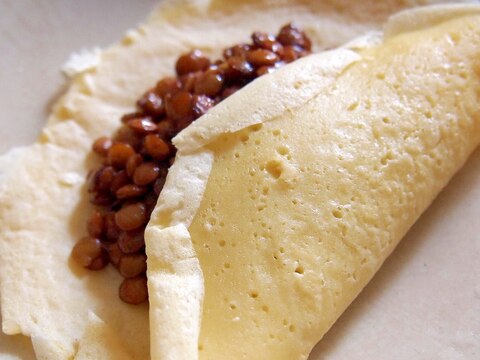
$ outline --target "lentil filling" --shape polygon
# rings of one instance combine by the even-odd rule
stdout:
[[[309,53],[311,49],[311,41],[302,30],[292,23],[281,28],[277,35],[260,32],[253,32],[250,44],[239,44],[224,50],[222,59],[213,62],[199,50],[194,50],[179,57],[176,63],[176,76],[162,79],[136,102],[137,111],[121,117],[122,125],[112,138],[102,137],[93,142],[92,150],[101,157],[102,165],[88,174],[88,191],[94,208],[87,222],[87,235],[79,240],[72,249],[72,258],[80,265],[91,270],[100,270],[111,263],[124,278],[119,288],[119,298],[130,304],[140,304],[148,300],[144,230],[164,185],[169,166],[174,162],[175,152],[171,140],[175,135],[214,106],[256,78],[270,72]]]

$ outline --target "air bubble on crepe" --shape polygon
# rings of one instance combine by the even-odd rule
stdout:
[[[266,163],[265,168],[265,169],[273,178],[278,179],[282,174],[283,169],[282,162],[278,160],[274,159],[276,160],[271,160]]]

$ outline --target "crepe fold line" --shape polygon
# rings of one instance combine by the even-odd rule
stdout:
[[[369,36],[353,42],[350,47],[309,56],[253,83],[220,104],[176,137],[178,168],[169,174],[165,192],[176,192],[188,204],[189,197],[176,187],[177,175],[189,173],[181,164],[183,158],[213,153],[214,159],[204,177],[208,177],[201,203],[191,220],[191,206],[183,223],[166,224],[168,212],[153,213],[149,227],[158,230],[158,238],[147,238],[147,247],[154,247],[156,242],[168,242],[178,230],[181,245],[196,253],[205,286],[204,299],[190,306],[196,311],[201,306],[202,314],[196,319],[200,332],[198,338],[183,337],[186,356],[172,355],[168,344],[155,349],[152,357],[218,359],[244,359],[259,357],[266,359],[306,359],[312,348],[372,277],[408,230],[480,143],[480,122],[478,89],[480,85],[478,46],[480,38],[480,6],[446,6],[414,10],[397,15],[386,24],[386,37]],[[163,271],[153,265],[154,259],[149,258],[149,272]],[[181,314],[176,323],[182,324],[186,315],[192,325],[191,314]],[[157,209],[169,207],[162,196]],[[181,299],[163,298],[172,306]],[[181,217],[181,208],[175,207],[176,218]],[[149,296],[162,296],[160,290]],[[199,350],[194,356],[191,351],[197,346]],[[151,327],[164,325],[152,322]]]
[[[0,288],[3,331],[8,334],[23,334],[32,338],[37,358],[43,359],[69,359],[75,356],[88,358],[105,350],[105,355],[141,359],[149,358],[150,334],[161,334],[148,326],[149,310],[147,306],[133,307],[123,304],[117,294],[120,277],[112,268],[96,273],[85,271],[69,261],[69,254],[76,240],[83,235],[89,208],[84,180],[88,171],[98,166],[98,160],[90,152],[91,143],[96,137],[113,135],[122,115],[134,110],[135,101],[160,78],[172,75],[175,61],[179,55],[193,48],[199,48],[212,57],[219,57],[223,48],[246,41],[250,33],[256,30],[276,32],[283,24],[295,20],[309,32],[316,50],[335,47],[366,31],[379,28],[388,15],[402,8],[426,3],[422,1],[367,1],[360,4],[355,1],[188,1],[166,1],[138,28],[127,33],[120,43],[100,52],[74,58],[66,70],[72,77],[72,82],[66,93],[56,104],[37,142],[30,147],[14,150],[0,159],[0,218],[2,229],[0,236]],[[185,252],[180,252],[176,258],[190,284],[196,305],[190,310],[196,317],[203,288],[195,258],[189,253],[194,249],[185,245]],[[176,332],[177,321],[157,325]],[[168,268],[159,272],[159,279],[168,275]],[[120,342],[123,347],[110,350],[114,342]],[[195,337],[195,329],[185,333]],[[156,276],[149,270],[151,281]],[[198,185],[202,177],[192,182]],[[152,342],[162,342],[154,336]],[[177,219],[185,220],[179,212]]]

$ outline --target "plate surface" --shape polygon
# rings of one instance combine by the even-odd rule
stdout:
[[[411,230],[375,277],[315,349],[310,359],[351,359],[480,359],[480,223],[480,150],[477,150],[464,167]],[[117,41],[126,30],[133,27],[146,17],[157,1],[153,0],[130,1],[126,0],[83,0],[2,0],[0,4],[0,73],[0,105],[3,111],[0,116],[0,154],[15,146],[25,145],[34,141],[44,123],[52,105],[65,88],[65,81],[59,70],[71,52],[96,46],[106,46]],[[32,359],[33,355],[25,338],[0,336],[0,358],[5,359]]]

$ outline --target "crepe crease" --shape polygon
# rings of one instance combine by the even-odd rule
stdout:
[[[116,295],[121,278],[112,267],[94,273],[80,268],[69,260],[70,251],[76,240],[85,234],[85,223],[90,209],[84,180],[89,170],[98,166],[97,159],[89,152],[92,141],[100,136],[113,134],[122,115],[134,110],[135,100],[158,79],[171,75],[176,57],[196,46],[213,57],[220,56],[221,49],[244,40],[254,30],[275,31],[282,25],[294,20],[307,30],[317,50],[334,47],[368,30],[377,29],[387,16],[402,7],[417,5],[425,2],[375,1],[362,2],[362,7],[355,1],[265,1],[252,2],[220,1],[188,1],[166,2],[139,28],[128,33],[120,43],[90,58],[89,66],[69,67],[73,84],[55,106],[39,139],[34,145],[11,151],[0,159],[0,216],[2,227],[0,238],[0,293],[3,331],[8,334],[23,334],[31,338],[38,359],[101,358],[130,359],[196,359],[204,292],[201,267],[188,231],[202,199],[213,162],[213,151],[205,151],[205,146],[224,131],[235,132],[250,124],[264,122],[302,105],[319,87],[308,88],[309,78],[297,65],[276,76],[258,79],[252,86],[272,90],[274,109],[266,112],[245,96],[249,91],[238,93],[256,113],[239,112],[244,115],[233,122],[220,118],[221,126],[209,128],[211,120],[199,120],[199,125],[182,133],[177,139],[180,152],[146,234],[150,299],[150,330],[148,306],[131,307],[121,302]],[[302,62],[303,66],[311,69],[321,84],[330,85],[345,66],[359,59],[359,54],[346,49]],[[230,106],[241,110],[233,99],[222,104],[208,116],[212,119]],[[278,96],[291,83],[302,88],[295,96],[282,98]],[[184,182],[176,182],[179,175],[185,174]],[[299,96],[306,90],[307,97]]]

